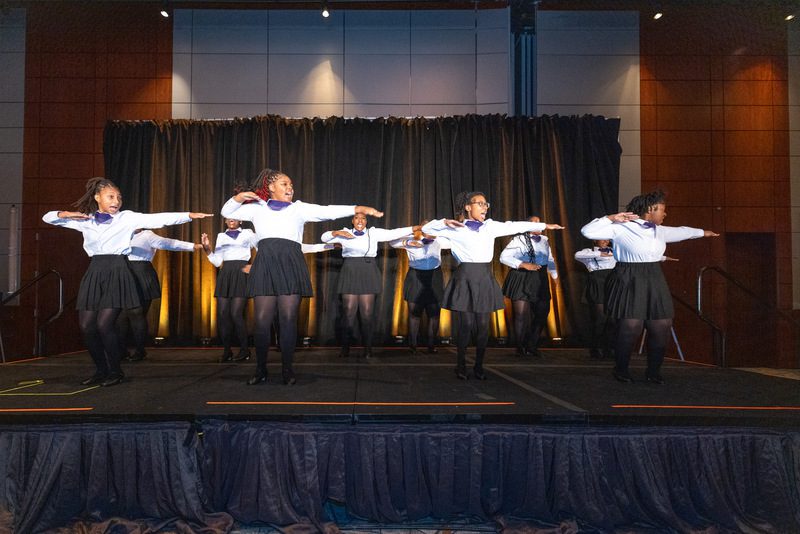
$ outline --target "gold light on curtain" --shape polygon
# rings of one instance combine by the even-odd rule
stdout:
[[[396,273],[394,285],[392,313],[391,336],[406,335],[408,328],[407,318],[408,316],[408,308],[407,303],[403,298],[403,286],[406,274],[408,271],[408,260],[406,252],[398,248]]]

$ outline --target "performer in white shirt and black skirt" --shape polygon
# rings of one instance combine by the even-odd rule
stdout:
[[[377,294],[382,292],[381,272],[376,261],[379,243],[395,240],[412,232],[420,227],[406,227],[390,230],[373,227],[367,228],[367,217],[362,213],[356,213],[352,220],[353,228],[325,232],[321,237],[323,243],[339,243],[342,248],[343,262],[339,277],[338,292],[341,296],[344,316],[343,321],[342,346],[340,356],[344,357],[349,356],[356,316],[360,317],[360,330],[364,348],[363,357],[371,358],[372,350],[373,318],[375,298]]]
[[[475,329],[476,353],[473,376],[481,381],[486,379],[483,362],[488,339],[490,313],[504,308],[503,294],[492,272],[491,265],[494,252],[494,241],[497,237],[547,229],[563,229],[559,225],[536,222],[515,221],[499,222],[485,218],[490,206],[482,192],[462,192],[455,198],[456,216],[465,221],[442,219],[429,222],[421,228],[424,233],[447,238],[451,246],[451,253],[459,263],[444,291],[442,307],[455,312],[456,325],[457,359],[456,376],[464,381],[468,378],[466,367],[466,348]]]
[[[409,313],[408,322],[409,349],[412,354],[417,353],[418,335],[423,312],[428,317],[427,340],[427,353],[432,354],[438,352],[436,344],[439,328],[441,304],[444,290],[443,277],[441,267],[441,250],[450,248],[447,239],[424,234],[420,231],[393,242],[392,247],[406,250],[408,258],[408,267],[403,286],[403,297],[407,304]],[[429,221],[422,221],[423,226]]]
[[[121,310],[140,307],[142,302],[138,285],[129,263],[128,257],[134,232],[141,228],[159,228],[169,225],[186,223],[193,219],[212,216],[204,213],[167,213],[145,214],[121,209],[122,199],[120,191],[112,181],[98,177],[89,180],[86,185],[86,192],[74,205],[78,211],[50,211],[43,216],[44,222],[80,231],[84,240],[83,248],[91,258],[90,266],[81,281],[76,304],[79,316],[79,325],[89,352],[96,366],[95,374],[83,381],[83,385],[113,386],[123,381],[124,375],[120,366],[120,349],[116,326],[116,322]]]
[[[207,234],[202,234],[202,244],[210,263],[218,268],[214,295],[217,301],[217,321],[219,336],[223,346],[223,353],[220,357],[220,361],[240,361],[251,358],[248,346],[248,337],[245,319],[245,311],[247,303],[247,275],[244,268],[249,264],[253,250],[257,249],[256,235],[252,230],[241,228],[241,220],[225,218],[226,231],[218,234],[213,250]],[[235,357],[233,354],[232,346],[234,338],[238,343],[239,349]]]
[[[502,290],[504,295],[512,300],[514,330],[516,338],[518,355],[539,357],[538,347],[541,334],[546,324],[550,308],[551,294],[548,275],[558,284],[558,273],[547,236],[542,236],[541,231],[518,233],[501,252],[500,261],[511,268],[504,282]],[[531,216],[529,222],[540,222],[539,216]]]
[[[615,347],[616,365],[612,375],[621,382],[633,382],[629,372],[630,354],[643,329],[647,329],[647,368],[644,379],[649,383],[662,384],[661,368],[674,314],[672,298],[661,267],[666,244],[701,237],[718,237],[714,231],[693,228],[662,226],[666,213],[664,194],[659,190],[633,198],[623,212],[595,219],[582,228],[582,234],[589,239],[598,240],[602,239],[613,240],[614,256],[617,262],[606,284],[605,313],[618,320]]]
[[[255,339],[257,359],[256,374],[248,381],[249,385],[265,383],[267,376],[267,359],[271,325],[277,310],[279,319],[283,382],[289,386],[296,382],[292,364],[297,335],[297,319],[301,298],[312,296],[311,282],[301,247],[304,224],[351,216],[357,213],[380,217],[384,214],[372,207],[351,205],[316,205],[293,200],[294,191],[292,181],[285,173],[264,168],[251,186],[253,190],[239,193],[226,202],[222,209],[222,216],[253,222],[258,241],[258,252],[250,270],[248,281],[248,296],[254,298],[255,316]]]
[[[121,352],[127,361],[140,361],[146,357],[145,345],[148,339],[148,330],[147,317],[152,301],[161,297],[161,286],[156,272],[152,264],[153,257],[158,250],[191,252],[202,246],[191,242],[162,237],[149,230],[137,229],[131,241],[131,250],[128,256],[130,266],[139,286],[142,304],[139,308],[125,309],[120,313],[117,323]],[[127,341],[129,326],[133,336],[135,347],[134,354],[127,355]]]
[[[611,345],[613,341],[614,322],[605,312],[605,284],[616,263],[614,258],[610,240],[596,240],[593,247],[583,249],[575,253],[575,259],[583,264],[588,271],[581,300],[589,306],[591,331],[590,336],[590,358],[597,359],[611,356],[613,348]]]

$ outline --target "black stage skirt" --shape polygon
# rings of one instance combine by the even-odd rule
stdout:
[[[542,267],[537,271],[530,271],[519,269],[510,270],[504,282],[502,289],[503,294],[512,300],[521,300],[530,302],[545,301],[549,301],[551,298],[550,286],[546,267]]]
[[[110,308],[130,309],[140,307],[142,303],[138,285],[127,256],[119,255],[96,255],[91,258],[90,264],[80,283],[76,304],[76,309],[94,311]]]
[[[582,302],[586,304],[605,304],[605,299],[606,283],[613,269],[603,269],[592,271],[587,273],[586,281],[582,297]]]
[[[381,272],[377,264],[377,258],[363,257],[345,257],[342,266],[339,278],[338,289],[338,294],[377,294],[382,292]]]
[[[130,267],[135,277],[138,284],[142,300],[152,301],[161,297],[161,288],[157,274],[151,262],[149,261],[129,261]]]
[[[421,305],[435,305],[439,306],[442,301],[444,288],[442,270],[439,268],[428,270],[424,270],[409,268],[404,281],[403,290],[403,299],[409,302]]]
[[[494,277],[491,268],[491,263],[461,263],[454,272],[444,290],[442,301],[442,308],[454,311],[460,311],[480,313],[488,313],[504,308],[504,300],[500,287]]]
[[[279,238],[267,238],[259,241],[257,253],[248,277],[247,288],[247,296],[270,296],[298,294],[304,297],[309,297],[313,295],[309,272],[302,252],[300,243],[290,240]]]
[[[247,293],[248,275],[241,270],[249,263],[244,260],[231,260],[224,261],[217,273],[215,291],[214,296],[226,298],[247,297]]]
[[[635,319],[648,320],[672,318],[674,314],[672,297],[662,271],[660,262],[636,263],[626,263],[618,262],[607,280],[605,302],[607,315],[619,319]]]

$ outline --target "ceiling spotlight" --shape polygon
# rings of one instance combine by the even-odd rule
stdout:
[[[169,18],[170,14],[169,13],[169,9],[168,2],[165,0],[162,3],[162,4],[160,12],[161,16],[165,18]]]
[[[322,5],[322,9],[321,13],[322,17],[327,18],[331,15],[329,11],[327,2],[323,2]]]
[[[653,19],[656,20],[662,18],[664,12],[658,11],[653,15]]]
[[[795,14],[792,13],[785,16],[785,21],[790,21],[795,19]]]

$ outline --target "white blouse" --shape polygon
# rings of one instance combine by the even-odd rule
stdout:
[[[599,247],[585,248],[575,253],[575,259],[580,262],[583,263],[589,272],[604,270],[613,269],[617,262],[613,255],[604,255],[600,252]]]
[[[409,267],[418,270],[432,270],[440,267],[441,263],[441,251],[445,249],[449,249],[450,245],[447,239],[441,237],[434,239],[429,244],[424,244],[420,247],[413,247],[406,244],[409,240],[415,239],[412,233],[403,238],[396,240],[391,243],[392,248],[406,249],[408,259]]]
[[[215,267],[220,267],[224,261],[249,261],[251,257],[251,249],[257,249],[257,242],[255,233],[249,229],[240,229],[239,235],[234,239],[224,232],[219,233],[216,238],[214,251],[208,255],[208,259]]]
[[[515,221],[498,222],[491,219],[486,219],[477,231],[471,229],[466,226],[457,228],[450,228],[445,223],[446,218],[432,221],[423,226],[422,232],[426,234],[445,237],[449,240],[453,257],[461,263],[488,263],[492,261],[494,254],[494,238],[525,232],[546,230],[546,224],[541,222]]]
[[[151,262],[157,250],[178,251],[185,251],[189,252],[194,250],[194,243],[175,239],[165,238],[149,230],[143,230],[134,234],[131,243],[131,251],[128,256],[130,261],[144,261]]]
[[[619,262],[632,263],[662,262],[667,243],[678,242],[689,239],[704,237],[704,230],[688,227],[673,227],[660,225],[650,228],[645,225],[646,221],[639,219],[622,223],[615,223],[607,217],[600,217],[586,224],[581,231],[586,238],[593,240],[613,240],[614,259]]]
[[[388,230],[386,229],[371,227],[365,230],[362,236],[355,235],[355,229],[349,228],[344,228],[341,230],[349,232],[354,235],[353,239],[339,236],[334,236],[332,231],[328,231],[322,234],[321,239],[324,243],[332,243],[337,242],[341,244],[342,248],[342,257],[376,257],[378,249],[377,243],[395,240],[412,232],[411,226],[401,228]]]
[[[303,236],[303,227],[306,222],[317,222],[352,216],[355,212],[355,205],[321,205],[306,203],[298,200],[281,210],[274,210],[268,207],[266,201],[260,199],[250,203],[242,204],[231,197],[222,208],[221,213],[224,217],[239,220],[250,221],[254,224],[257,241],[267,238],[281,238],[301,243]]]
[[[88,256],[101,255],[128,255],[131,251],[131,243],[135,230],[142,228],[147,229],[154,229],[166,226],[185,223],[191,220],[188,212],[178,213],[165,212],[148,214],[125,210],[112,216],[110,220],[104,223],[96,221],[94,215],[82,220],[57,217],[58,211],[50,211],[41,218],[46,223],[64,227],[79,231],[83,234],[84,243],[83,247]]]
[[[522,235],[516,235],[508,244],[501,253],[500,258],[500,262],[514,269],[518,269],[522,263],[531,263],[546,267],[550,277],[554,280],[558,278],[557,268],[553,257],[547,236],[540,236],[540,242],[532,241],[534,253],[533,257],[530,256],[526,242],[526,236]]]

